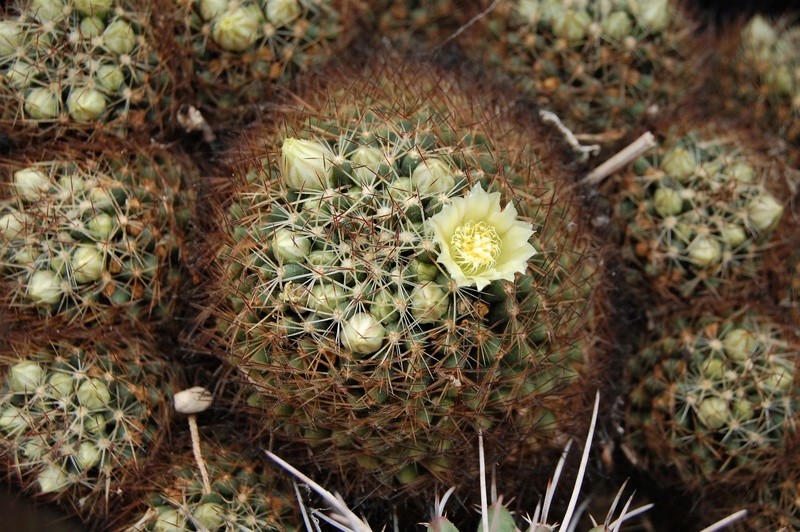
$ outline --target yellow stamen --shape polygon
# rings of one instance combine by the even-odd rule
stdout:
[[[474,223],[470,221],[456,229],[450,241],[453,259],[461,268],[463,272],[469,275],[485,270],[494,266],[501,249],[501,240],[494,228],[481,221]]]

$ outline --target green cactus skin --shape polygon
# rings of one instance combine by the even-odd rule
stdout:
[[[216,311],[220,343],[230,363],[258,390],[251,402],[266,409],[266,421],[280,434],[311,443],[317,463],[360,476],[351,486],[395,486],[429,482],[435,477],[447,483],[465,475],[460,457],[472,452],[475,430],[482,427],[492,437],[543,448],[579,420],[569,397],[594,349],[587,335],[594,325],[593,297],[598,285],[600,260],[574,204],[557,190],[558,181],[545,164],[547,154],[530,145],[535,131],[523,132],[510,122],[485,117],[460,83],[436,73],[431,65],[412,67],[392,58],[390,63],[375,62],[362,71],[329,69],[322,75],[325,85],[304,96],[307,107],[248,133],[232,157],[241,182],[234,191],[223,223],[229,232],[216,262],[219,272],[211,293],[228,301]],[[424,221],[470,188],[470,182],[514,199],[520,217],[533,223],[536,254],[515,281],[494,281],[480,292],[474,287],[458,287],[436,259],[439,252],[426,231]],[[280,170],[281,142],[287,151],[306,150],[297,160],[311,164],[304,180]]]
[[[13,473],[27,491],[63,504],[85,519],[105,519],[128,497],[127,487],[137,478],[148,458],[157,452],[169,415],[170,397],[179,385],[174,372],[156,353],[155,347],[147,342],[134,340],[132,332],[126,340],[115,340],[106,335],[104,341],[66,339],[48,342],[42,338],[21,341],[13,340],[0,356],[3,377],[0,386],[0,440],[4,468]]]
[[[626,379],[629,386],[627,420],[631,447],[643,453],[664,482],[682,482],[687,488],[700,489],[710,483],[717,487],[746,483],[757,477],[764,477],[783,467],[789,443],[796,433],[800,403],[796,381],[797,366],[796,353],[787,330],[756,310],[743,316],[721,317],[708,315],[697,318],[679,316],[664,325],[664,330],[629,361]]]
[[[693,53],[692,24],[683,11],[672,2],[643,0],[577,1],[568,3],[557,0],[505,0],[457,40],[469,56],[510,76],[519,92],[542,107],[556,112],[569,127],[581,132],[602,132],[638,124],[658,106],[677,101],[690,85],[696,71],[693,67],[702,54]]]
[[[764,164],[758,156],[732,150],[716,140],[705,141],[697,134],[689,134],[661,149],[656,157],[642,157],[623,180],[621,197],[616,207],[617,217],[624,226],[626,243],[623,252],[631,265],[644,274],[653,292],[663,296],[688,298],[710,293],[722,298],[727,295],[753,293],[758,287],[758,279],[764,276],[763,252],[771,235],[780,222],[784,207],[766,188],[762,177]]]
[[[167,11],[174,16],[173,26],[177,36],[177,45],[170,60],[176,62],[176,69],[187,71],[201,103],[209,103],[208,111],[223,120],[228,117],[218,111],[260,101],[273,83],[286,81],[299,71],[320,63],[329,57],[341,44],[346,33],[343,28],[348,19],[343,11],[348,3],[337,0],[248,0],[242,1],[182,0],[176,10],[174,1]],[[189,65],[180,63],[191,60]]]
[[[159,112],[167,103],[164,64],[157,55],[150,17],[153,2],[120,0],[87,5],[89,9],[81,9],[86,2],[46,0],[14,1],[0,17],[0,106],[0,123],[17,135],[60,135],[68,131],[92,134],[101,130],[117,132],[151,127],[158,122]]]
[[[169,317],[175,306],[177,291],[183,281],[182,269],[184,229],[192,212],[193,200],[188,184],[196,170],[190,162],[157,149],[132,149],[133,155],[123,153],[128,145],[120,145],[118,153],[111,149],[95,158],[73,149],[51,151],[49,155],[57,159],[40,162],[27,156],[0,166],[4,182],[0,203],[0,272],[4,289],[2,305],[24,314],[36,314],[68,321],[85,323],[148,319],[154,322]]]
[[[261,456],[232,443],[201,433],[201,451],[208,473],[211,489],[210,493],[205,493],[202,478],[193,452],[184,446],[170,453],[170,459],[165,465],[150,472],[144,488],[137,488],[147,493],[123,519],[128,521],[118,529],[157,532],[202,530],[201,526],[210,531],[234,531],[247,530],[294,531],[301,522],[295,496],[290,482],[275,469],[270,467]]]

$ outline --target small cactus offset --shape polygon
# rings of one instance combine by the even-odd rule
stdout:
[[[797,350],[789,330],[755,309],[747,314],[724,317],[710,315],[678,317],[666,324],[660,336],[655,336],[628,364],[626,381],[630,387],[627,418],[630,445],[646,457],[655,472],[666,482],[672,468],[678,476],[670,481],[678,480],[691,489],[701,489],[711,483],[716,487],[742,484],[777,471],[787,459],[787,448],[795,435],[800,414],[800,395],[797,388]]]
[[[473,451],[475,430],[482,428],[509,446],[528,439],[528,445],[548,447],[579,421],[572,396],[593,348],[588,338],[594,324],[593,295],[598,285],[598,255],[582,225],[577,207],[557,190],[557,179],[529,139],[513,122],[480,116],[480,107],[469,105],[462,86],[425,65],[416,68],[396,62],[373,64],[363,72],[328,69],[325,89],[306,96],[307,107],[249,133],[232,157],[242,181],[227,211],[228,242],[218,253],[219,276],[213,293],[228,301],[217,312],[220,341],[230,363],[258,390],[251,401],[263,405],[276,432],[311,443],[318,463],[368,478],[388,486],[464,477],[460,456]]]
[[[37,338],[33,340],[11,340],[9,348],[0,353],[0,441],[3,469],[28,491],[70,507],[83,518],[104,519],[129,495],[127,488],[140,473],[140,468],[157,449],[168,421],[170,395],[175,391],[176,381],[175,372],[156,354],[152,343],[134,340],[132,335],[124,340],[105,340],[61,339],[50,342]]]
[[[176,290],[182,283],[183,230],[192,212],[191,194],[183,184],[196,172],[190,163],[157,149],[137,149],[137,154],[124,154],[122,145],[116,155],[112,149],[92,157],[73,149],[50,152],[57,160],[39,161],[30,156],[0,164],[4,182],[0,196],[0,283],[4,287],[2,305],[20,313],[83,323],[146,319],[155,321],[168,316],[175,305]]]
[[[785,207],[765,186],[766,164],[756,156],[729,147],[719,140],[704,141],[698,134],[689,134],[659,150],[657,156],[640,158],[623,179],[621,196],[616,207],[619,222],[624,225],[626,243],[622,253],[648,280],[653,292],[662,296],[689,298],[706,292],[721,296],[751,292],[754,281],[764,274],[763,252],[769,238],[780,222]]]
[[[701,62],[692,42],[692,23],[676,3],[665,0],[614,0],[565,2],[560,0],[503,0],[458,41],[468,54],[510,76],[521,95],[561,115],[567,125],[580,131],[602,132],[637,124],[660,105],[677,102],[696,72],[691,65]],[[495,4],[485,1],[490,8]]]
[[[343,27],[346,17],[342,11],[348,2],[325,0],[181,0],[176,8],[174,1],[166,8],[173,18],[178,41],[172,59],[179,62],[188,61],[192,64],[181,66],[190,73],[189,79],[196,87],[200,103],[210,104],[211,113],[262,100],[266,89],[272,82],[285,81],[298,71],[319,63],[330,56],[343,36]]]
[[[0,86],[0,120],[16,134],[58,136],[68,130],[91,134],[98,130],[124,131],[131,128],[143,129],[153,124],[165,102],[165,68],[154,47],[154,36],[150,25],[151,3],[119,0],[18,0],[5,10],[0,21],[0,75],[4,81]]]
[[[288,479],[266,463],[259,449],[244,449],[234,443],[204,434],[199,448],[208,477],[207,487],[199,469],[196,456],[192,449],[181,448],[169,452],[170,461],[148,472],[148,480],[136,490],[144,495],[142,499],[135,502],[132,510],[124,512],[126,522],[117,521],[115,528],[120,531],[137,532],[172,532],[201,530],[220,531],[289,531],[296,530],[300,522],[297,500]]]

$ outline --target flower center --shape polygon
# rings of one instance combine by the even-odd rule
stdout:
[[[470,221],[456,229],[450,241],[453,258],[465,273],[474,274],[494,266],[501,249],[501,240],[494,228],[481,221],[474,223]]]

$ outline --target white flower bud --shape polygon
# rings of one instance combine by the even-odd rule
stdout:
[[[373,147],[360,147],[353,152],[350,158],[353,168],[353,176],[356,182],[361,185],[371,184],[375,181],[377,172],[381,164],[386,164],[386,159],[381,150]]]
[[[422,161],[414,170],[411,175],[411,181],[413,185],[420,194],[429,196],[450,191],[455,185],[455,175],[451,168],[442,160],[435,158],[429,158]]]
[[[541,6],[539,0],[520,0],[517,4],[516,9],[520,15],[522,17],[531,23],[537,23],[541,18]]]
[[[101,65],[95,73],[94,78],[99,87],[111,93],[116,93],[122,86],[125,80],[122,70],[117,65]]]
[[[91,410],[95,410],[107,408],[112,398],[107,386],[102,380],[95,378],[90,378],[83,381],[77,389],[76,396],[81,405]]]
[[[757,342],[754,334],[744,329],[737,328],[728,331],[722,341],[725,350],[729,358],[738,361],[744,361],[748,359],[753,351]]]
[[[690,260],[695,264],[703,268],[711,266],[720,262],[722,254],[721,248],[718,242],[707,237],[702,236],[698,236],[690,245],[688,249],[688,255]]]
[[[735,163],[728,171],[730,177],[741,183],[752,183],[755,177],[755,171],[752,166],[744,163]]]
[[[20,409],[14,406],[8,406],[0,412],[0,430],[10,436],[18,435],[26,432],[30,424],[30,421],[27,415]]]
[[[780,220],[784,209],[770,193],[763,192],[748,201],[747,208],[748,216],[751,223],[761,232],[768,232],[774,229]]]
[[[324,190],[330,186],[333,173],[332,161],[335,157],[327,145],[313,141],[291,138],[286,138],[281,149],[281,173],[288,188],[295,190]]]
[[[375,317],[368,313],[358,313],[353,316],[343,325],[342,332],[342,339],[345,347],[355,353],[360,354],[370,354],[381,348],[385,339],[386,331],[384,327]]]
[[[693,155],[687,149],[678,147],[674,148],[667,152],[661,162],[661,168],[671,177],[681,182],[687,182],[694,174],[697,164]]]
[[[55,372],[50,375],[48,382],[47,391],[51,397],[64,397],[68,396],[72,393],[74,380],[71,374],[61,372]]]
[[[98,118],[106,111],[107,105],[105,96],[97,90],[86,87],[73,87],[70,91],[67,101],[67,107],[69,115],[75,120],[81,122],[86,122],[94,120]]]
[[[22,361],[11,367],[8,374],[7,379],[10,391],[15,392],[22,392],[29,393],[35,391],[41,383],[43,376],[43,372],[39,364],[33,361]]]
[[[158,515],[155,522],[153,525],[153,532],[184,532],[187,528],[187,520],[178,510],[165,506],[157,508]]]
[[[283,228],[276,230],[272,245],[272,250],[275,257],[282,262],[302,262],[305,257],[309,255],[311,244],[309,238],[298,235],[290,229]]]
[[[114,53],[119,55],[131,53],[136,45],[136,36],[132,27],[125,21],[121,19],[116,19],[103,31],[103,41],[105,48]]]
[[[27,297],[35,303],[53,305],[61,301],[62,296],[61,279],[57,274],[49,270],[37,270],[31,275],[28,284]]]
[[[80,444],[77,454],[76,459],[78,467],[83,470],[91,468],[99,464],[102,456],[100,449],[92,441],[85,441]]]
[[[744,421],[751,420],[755,414],[755,410],[752,402],[745,399],[735,400],[733,404],[733,408],[732,410],[734,418],[740,421]]]
[[[58,465],[50,463],[38,476],[37,479],[42,494],[60,492],[72,483],[71,482],[66,472]]]
[[[748,49],[757,50],[761,48],[769,48],[777,42],[778,36],[776,31],[772,24],[760,15],[755,15],[742,32],[743,42]]]
[[[47,192],[51,185],[50,179],[46,173],[34,167],[30,167],[14,172],[14,183],[17,195],[23,200],[33,202],[41,199]]]
[[[96,16],[87,16],[81,20],[79,28],[81,36],[86,39],[91,39],[102,34],[102,33],[106,27],[102,19]]]
[[[11,56],[16,53],[17,48],[21,45],[23,31],[22,27],[17,21],[11,20],[0,20],[0,57],[6,57]]]
[[[38,435],[33,438],[28,440],[24,445],[23,450],[23,455],[31,461],[36,462],[40,461],[51,449],[51,446],[42,436]]]
[[[782,64],[780,65],[771,65],[767,71],[765,77],[765,83],[773,92],[781,96],[786,96],[791,95],[794,91],[794,78],[791,71],[788,66]]]
[[[651,32],[661,32],[666,28],[669,22],[671,14],[669,6],[669,0],[639,0],[639,21],[643,28]]]
[[[84,417],[83,423],[83,427],[86,432],[102,437],[106,437],[105,431],[108,421],[104,414],[100,413],[95,413]]]
[[[345,302],[344,289],[333,283],[322,282],[316,284],[311,288],[309,296],[307,300],[307,306],[312,310],[316,312],[329,313],[333,312],[339,305]]]
[[[570,9],[565,12],[562,16],[554,20],[552,26],[553,33],[556,37],[564,39],[571,45],[577,45],[584,41],[592,21],[589,15],[584,11],[578,11]]]
[[[725,242],[732,248],[736,248],[743,244],[747,237],[746,233],[743,227],[734,223],[728,223],[720,227],[720,235],[724,242]]]
[[[196,507],[192,513],[193,517],[203,525],[207,529],[211,531],[219,530],[225,522],[225,511],[221,505],[213,502],[207,502]]]
[[[175,394],[174,399],[175,410],[179,413],[184,414],[194,414],[202,412],[209,408],[213,402],[213,395],[203,387],[197,386],[179,392]]]
[[[71,265],[73,277],[76,282],[81,284],[93,282],[100,279],[104,270],[105,264],[105,257],[103,252],[93,245],[84,244],[77,246],[72,254],[71,259]]]
[[[74,0],[74,5],[78,12],[85,16],[101,16],[110,9],[113,0]]]
[[[64,18],[70,12],[63,0],[33,0],[30,4],[28,11],[34,14],[35,18],[41,22],[53,21],[56,22]]]
[[[724,375],[725,369],[723,361],[717,358],[708,358],[702,365],[702,377],[715,381],[721,380]]]
[[[89,219],[86,225],[89,235],[94,239],[101,242],[107,240],[114,232],[116,228],[115,219],[107,213],[99,213],[98,214]]]
[[[13,63],[4,74],[6,80],[9,86],[18,90],[28,87],[35,78],[37,71],[31,64],[24,60],[19,59]]]
[[[28,218],[25,214],[20,212],[15,209],[10,209],[12,211],[0,216],[0,237],[5,241],[9,242],[15,240],[24,231]]]
[[[697,413],[701,423],[711,430],[716,430],[724,426],[731,418],[731,412],[729,407],[727,401],[717,397],[708,397],[700,402]]]
[[[226,50],[234,52],[242,52],[255,43],[259,36],[262,22],[259,9],[249,9],[242,6],[230,11],[227,11],[219,16],[213,24],[212,37],[219,46]]]
[[[428,283],[424,285],[415,287],[412,291],[410,296],[411,304],[411,312],[415,319],[420,323],[431,323],[439,321],[447,311],[449,306],[449,301],[444,290],[439,285],[432,283]]]
[[[268,21],[276,27],[284,26],[300,16],[302,13],[302,9],[298,0],[268,0],[266,7],[266,16]]]
[[[611,13],[601,21],[601,25],[603,33],[606,37],[619,42],[633,33],[633,22],[627,13],[623,11],[616,11]]]
[[[794,379],[792,368],[778,364],[772,365],[772,367],[767,376],[762,383],[764,387],[770,390],[782,392],[787,392],[791,390]]]
[[[654,192],[652,203],[656,211],[660,216],[665,217],[681,213],[683,209],[683,200],[679,192],[673,189],[660,187]]]
[[[199,4],[199,12],[204,21],[210,21],[223,13],[228,9],[229,1],[227,0],[201,0]]]
[[[33,119],[46,119],[58,117],[60,106],[60,100],[59,96],[49,89],[41,87],[37,87],[30,90],[25,97],[24,109],[28,116]]]

